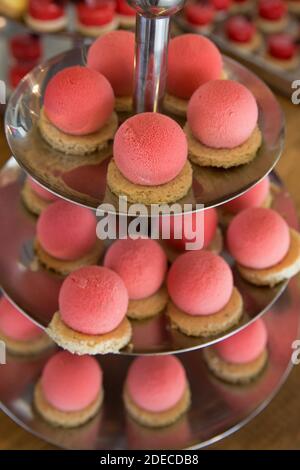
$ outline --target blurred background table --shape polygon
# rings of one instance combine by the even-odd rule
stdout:
[[[299,397],[300,385],[300,365],[294,368],[283,388],[267,408],[257,417],[242,429],[231,436],[208,448],[211,449],[227,450],[232,449],[250,450],[259,449],[300,449],[300,428],[299,424],[300,412],[300,401]],[[286,142],[284,153],[276,169],[293,197],[300,217],[300,129],[299,125],[300,119],[300,105],[294,105],[286,98],[278,97],[285,113],[287,129]],[[39,450],[53,449],[55,448],[36,438],[19,427],[0,411],[0,450],[32,449]],[[10,155],[2,128],[0,134],[0,167]]]

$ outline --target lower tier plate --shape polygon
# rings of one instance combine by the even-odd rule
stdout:
[[[35,233],[36,218],[25,209],[21,200],[20,193],[24,179],[24,173],[12,158],[0,173],[0,219],[2,223],[0,233],[0,284],[4,292],[21,311],[32,319],[40,326],[45,328],[58,308],[58,293],[64,278],[47,271],[37,263],[33,249],[33,244]],[[133,347],[129,350],[120,351],[124,354],[158,354],[188,351],[211,344],[237,331],[265,313],[282,293],[288,282],[282,283],[273,288],[263,287],[256,287],[244,281],[234,269],[235,284],[243,296],[245,313],[240,323],[230,330],[216,337],[200,338],[189,337],[169,327],[166,316],[162,314],[145,321],[133,322]],[[273,207],[284,216],[291,227],[297,227],[297,215],[292,199],[274,174],[273,179],[276,185],[276,191],[273,191]],[[231,264],[227,252],[222,253]]]
[[[248,386],[229,386],[214,378],[208,371],[203,361],[201,350],[180,355],[180,359],[185,366],[192,393],[192,405],[186,415],[173,425],[157,430],[142,427],[125,414],[121,397],[124,380],[131,358],[110,355],[98,358],[104,371],[104,380],[105,396],[103,408],[95,418],[82,427],[67,431],[49,425],[37,415],[32,404],[32,397],[34,385],[49,354],[31,360],[9,357],[6,365],[0,366],[0,399],[2,410],[18,424],[30,432],[50,443],[66,449],[104,449],[114,450],[137,449],[186,449],[201,448],[217,441],[239,429],[262,410],[275,395],[287,377],[291,367],[292,344],[298,334],[300,303],[300,296],[297,281],[293,279],[284,293],[265,317],[269,337],[268,341],[269,357],[268,366],[260,377]]]

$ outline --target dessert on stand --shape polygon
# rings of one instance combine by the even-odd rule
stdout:
[[[114,33],[110,32],[87,51],[80,47],[59,55],[34,68],[17,87],[8,104],[5,121],[7,137],[13,156],[0,173],[0,216],[5,222],[0,234],[0,282],[6,303],[10,302],[48,341],[47,348],[31,356],[24,357],[11,349],[6,366],[0,369],[0,398],[2,409],[24,427],[47,441],[66,449],[128,449],[201,448],[229,434],[247,422],[266,406],[283,383],[290,370],[290,345],[297,336],[300,299],[297,284],[291,279],[300,269],[300,253],[297,217],[293,201],[273,170],[283,150],[284,126],[280,107],[268,87],[245,67],[219,54],[224,76],[197,84],[191,97],[187,95],[187,122],[199,141],[196,145],[215,158],[213,163],[194,158],[185,117],[178,117],[164,108],[170,17],[182,8],[183,1],[159,2],[133,0],[129,3],[137,10],[135,77],[132,89],[132,108],[117,108],[118,100],[131,103],[129,91],[133,73],[126,59],[127,69],[112,60],[96,60],[102,49],[115,47]],[[96,217],[114,216],[116,225],[128,224],[131,204],[144,203],[146,220],[151,220],[151,204],[163,204],[158,223],[158,240],[151,240],[151,233],[140,233],[137,239],[108,237],[107,241],[97,240]],[[175,218],[179,216],[188,226],[202,212],[210,214],[208,229],[197,226],[204,234],[205,249],[188,250],[182,240],[194,241],[190,233],[176,232]],[[19,342],[31,339],[21,321],[15,323],[19,333],[14,339],[12,324],[4,318],[0,323],[0,335]],[[174,222],[171,238],[164,241],[161,226],[168,219]],[[247,212],[252,214],[255,243],[247,240]],[[246,153],[255,132],[257,137],[248,159],[235,160],[233,165],[223,164]],[[117,74],[130,84],[121,92]],[[118,196],[127,197],[129,203],[124,210]],[[177,202],[173,220],[168,207]],[[239,110],[250,119],[241,124]],[[211,112],[204,116],[201,109],[211,105]],[[241,237],[237,227],[243,218]],[[263,265],[257,260],[264,253]]]

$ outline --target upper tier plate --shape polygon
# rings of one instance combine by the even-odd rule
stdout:
[[[100,154],[92,154],[83,158],[70,155],[66,156],[50,147],[41,136],[37,126],[46,85],[51,77],[60,70],[75,64],[85,64],[85,51],[81,49],[73,49],[54,58],[37,67],[22,81],[9,100],[5,121],[7,137],[13,154],[21,166],[35,179],[48,189],[71,201],[94,209],[104,202],[114,203],[117,207],[117,201],[107,188],[106,179],[107,159],[99,164]],[[284,122],[280,107],[272,93],[264,83],[244,67],[231,59],[224,57],[224,66],[229,78],[237,80],[250,89],[256,98],[259,108],[259,125],[263,135],[263,144],[254,160],[249,164],[227,170],[201,167],[194,172],[193,186],[188,196],[183,199],[181,204],[203,204],[207,207],[212,207],[223,203],[246,191],[270,172],[278,160],[282,151],[284,136]],[[107,157],[111,156],[110,149]]]
[[[41,267],[35,258],[33,247],[36,228],[36,218],[29,213],[22,204],[20,192],[24,178],[24,174],[12,158],[0,173],[0,219],[2,223],[0,233],[0,284],[6,294],[23,313],[27,315],[43,328],[47,327],[54,313],[58,308],[58,293],[64,278],[54,274]],[[244,314],[241,322],[229,331],[218,336],[206,338],[196,338],[190,337],[170,328],[166,317],[163,313],[149,320],[132,322],[133,330],[132,349],[120,351],[124,355],[163,354],[188,351],[206,346],[226,337],[243,328],[248,324],[266,312],[278,298],[286,287],[287,281],[272,288],[254,286],[244,281],[234,268],[235,284],[241,293],[244,301]],[[273,192],[273,208],[285,217],[291,227],[297,228],[297,216],[293,202],[285,189],[279,186],[279,182],[275,179],[277,185]],[[232,265],[232,261],[226,252],[223,253]]]

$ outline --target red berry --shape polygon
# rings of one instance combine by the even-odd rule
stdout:
[[[276,34],[269,37],[268,42],[268,51],[270,55],[276,58],[284,60],[288,60],[294,57],[296,50],[296,46],[292,36],[288,34],[284,33]]]
[[[280,19],[283,17],[287,10],[286,4],[281,0],[260,0],[259,7],[259,13],[262,18],[272,21],[275,21]]]
[[[38,20],[46,21],[58,19],[64,15],[64,8],[62,3],[55,2],[54,0],[30,0],[29,7],[29,12],[30,16]]]
[[[224,10],[228,10],[228,9],[231,4],[231,0],[210,0],[211,3],[215,9],[220,11]]]
[[[92,4],[82,3],[84,2],[78,4],[77,9],[78,16],[80,23],[81,23],[87,26],[101,26],[109,23],[113,20],[115,12],[115,2],[111,0],[101,0],[103,1],[98,1]]]
[[[13,57],[18,60],[24,61],[28,61],[37,60],[41,57],[42,51],[41,43],[39,37],[32,34],[24,34],[20,34],[13,36],[10,40],[10,50]]]
[[[233,41],[242,43],[246,43],[250,41],[253,37],[255,33],[256,29],[254,24],[249,21],[246,17],[240,16],[236,16],[229,19],[226,24],[226,32],[228,37]]]
[[[130,6],[126,0],[117,0],[117,5],[116,10],[120,15],[131,16],[135,16],[136,12],[135,9]]]
[[[194,25],[201,26],[207,25],[211,23],[213,21],[215,13],[214,8],[210,5],[192,4],[190,4],[185,7],[185,14],[187,21]]]

